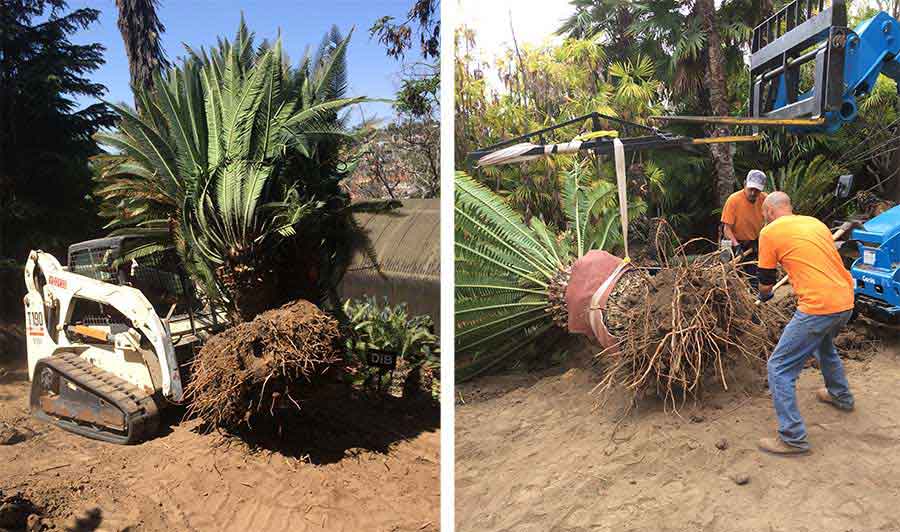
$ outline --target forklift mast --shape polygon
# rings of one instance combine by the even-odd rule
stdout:
[[[752,32],[750,64],[750,125],[755,120],[784,120],[792,133],[834,133],[845,123],[853,121],[858,113],[857,98],[867,95],[874,87],[877,77],[882,73],[896,80],[900,79],[900,63],[896,60],[900,49],[900,23],[884,11],[864,21],[852,30],[848,28],[845,0],[831,0],[830,5],[824,0],[795,0],[757,26]],[[790,125],[789,120],[804,120],[803,125]]]

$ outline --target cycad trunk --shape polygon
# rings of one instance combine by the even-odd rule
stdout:
[[[728,112],[726,79],[724,70],[725,64],[725,58],[722,49],[722,41],[716,25],[716,14],[714,0],[697,0],[696,6],[698,14],[702,17],[707,35],[707,62],[705,77],[713,116],[726,116]],[[716,172],[718,205],[722,206],[735,187],[735,178],[731,148],[731,144],[710,144],[710,150]],[[716,137],[730,135],[730,130],[727,126],[721,125],[715,127],[712,132],[712,136]]]
[[[249,266],[239,264],[234,266],[222,266],[217,271],[217,275],[230,299],[229,310],[229,317],[232,324],[240,323],[251,320],[259,313],[277,307],[277,294],[273,272]]]
[[[255,261],[240,255],[216,269],[216,275],[229,300],[228,310],[230,319],[233,324],[250,321],[263,312],[277,308],[300,298],[318,305],[322,304],[319,283],[319,271],[321,263],[312,244],[308,242],[295,242],[290,244],[284,244],[276,249],[260,252],[263,260]]]

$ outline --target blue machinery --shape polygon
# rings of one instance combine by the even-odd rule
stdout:
[[[833,133],[844,123],[853,121],[857,115],[857,98],[869,93],[882,73],[896,80],[900,78],[900,63],[896,58],[900,50],[900,23],[884,11],[862,22],[853,30],[848,29],[845,0],[834,0],[830,8],[823,9],[823,0],[795,0],[754,29],[751,42],[750,74],[751,78],[751,118],[789,119],[806,118],[811,122],[808,126],[790,127],[796,133]]]
[[[754,29],[750,49],[751,116],[746,118],[718,117],[659,117],[669,121],[735,124],[757,126],[786,126],[791,133],[834,133],[844,124],[856,119],[858,111],[857,99],[870,93],[879,75],[884,74],[900,83],[900,22],[883,11],[862,22],[853,30],[848,29],[845,0],[835,0],[826,8],[824,0],[795,0]],[[900,205],[880,214],[852,232],[851,240],[856,241],[859,253],[850,270],[855,282],[857,308],[861,313],[883,322],[900,323]]]
[[[850,270],[856,284],[856,308],[863,314],[879,321],[890,323],[900,323],[900,206],[897,206],[866,222],[862,228],[854,229],[851,239],[857,241],[860,255],[854,262]]]
[[[751,44],[751,119],[806,119],[813,123],[787,126],[793,133],[832,133],[858,116],[857,98],[865,96],[872,90],[879,75],[884,74],[900,82],[900,22],[883,11],[861,23],[853,30],[848,29],[844,0],[834,0],[830,8],[824,9],[823,0],[796,0],[754,29]],[[882,322],[900,323],[900,205],[871,219],[852,233],[851,240],[856,241],[859,253],[850,270],[855,282],[857,308],[863,314]]]

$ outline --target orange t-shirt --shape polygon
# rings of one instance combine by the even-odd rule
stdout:
[[[723,207],[721,218],[721,222],[733,226],[733,232],[736,239],[742,241],[758,239],[761,230],[764,224],[762,205],[767,195],[761,191],[757,194],[756,203],[750,203],[743,189],[730,195]]]
[[[786,271],[798,300],[798,310],[808,314],[820,315],[837,313],[852,309],[854,305],[854,283],[850,274],[845,268],[835,246],[832,236],[826,225],[814,217],[798,215],[789,215],[780,217],[763,228],[759,240],[759,268],[774,269],[780,262]]]

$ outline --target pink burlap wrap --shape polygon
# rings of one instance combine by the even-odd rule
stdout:
[[[593,250],[587,253],[573,264],[566,292],[566,300],[568,312],[568,331],[574,333],[583,334],[594,339],[604,348],[612,345],[617,341],[607,330],[602,317],[609,294],[620,276],[629,268],[631,264],[623,264],[623,260],[604,251]]]

